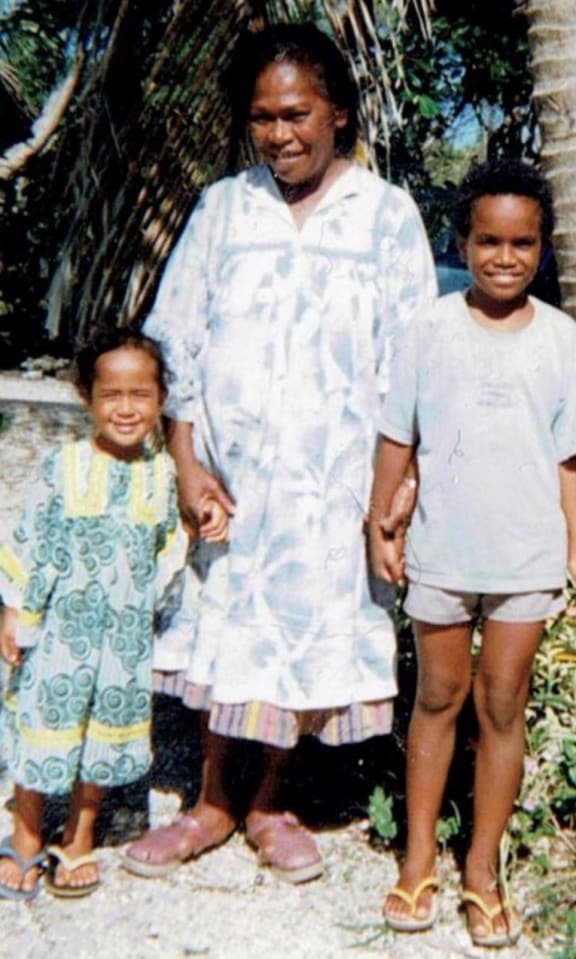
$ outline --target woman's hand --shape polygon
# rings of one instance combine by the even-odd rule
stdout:
[[[176,466],[180,508],[184,525],[188,535],[194,538],[200,535],[212,542],[223,542],[222,536],[227,537],[227,529],[223,533],[223,523],[235,513],[235,504],[221,484],[196,458],[193,443],[193,427],[191,423],[182,421],[174,421],[167,419],[166,424],[167,444]],[[226,515],[225,521],[216,515],[215,508],[206,505],[214,501]]]
[[[12,666],[20,666],[22,659],[22,650],[17,646],[16,637],[16,633],[19,616],[19,611],[11,607],[5,607],[2,616],[2,623],[0,629],[0,655],[5,662]]]
[[[228,520],[235,512],[235,504],[216,478],[196,460],[188,465],[187,470],[178,472],[179,504],[187,531],[201,536],[211,542],[223,542],[227,540]]]

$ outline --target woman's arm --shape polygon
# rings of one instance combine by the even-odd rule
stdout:
[[[176,467],[180,506],[184,521],[202,536],[206,529],[210,532],[210,524],[213,520],[213,512],[209,502],[215,500],[225,511],[229,517],[235,513],[235,504],[221,484],[198,460],[194,452],[193,439],[193,423],[166,419],[167,448],[174,460]]]

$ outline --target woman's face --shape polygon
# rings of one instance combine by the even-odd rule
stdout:
[[[334,143],[336,131],[345,127],[348,119],[346,109],[334,107],[321,90],[313,73],[305,66],[288,62],[282,62],[269,65],[257,78],[250,109],[249,126],[251,137],[263,160],[281,182],[289,186],[301,186],[308,183],[319,186],[335,159]]]

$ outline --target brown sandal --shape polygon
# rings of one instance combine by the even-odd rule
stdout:
[[[247,825],[246,832],[247,842],[258,852],[261,865],[268,867],[277,878],[295,884],[310,881],[322,875],[324,869],[322,860],[314,839],[293,814],[287,812],[266,814],[260,818],[254,828]]]
[[[122,865],[128,871],[136,875],[147,878],[153,878],[166,876],[188,861],[197,858],[204,853],[221,845],[234,833],[235,826],[225,835],[217,834],[206,824],[192,815],[180,815],[172,824],[151,831],[128,847],[122,854]]]

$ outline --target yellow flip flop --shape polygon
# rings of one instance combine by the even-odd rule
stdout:
[[[384,905],[383,913],[388,926],[395,931],[406,932],[418,932],[427,930],[433,926],[438,916],[438,898],[435,892],[432,898],[428,915],[421,917],[416,916],[419,898],[424,891],[429,888],[438,889],[440,884],[437,876],[431,875],[424,878],[415,888],[411,894],[399,886],[392,887],[388,892],[388,896],[394,896],[400,899],[409,906],[409,914],[403,918],[389,915]]]
[[[470,890],[464,889],[461,894],[461,898],[464,905],[470,903],[477,907],[485,920],[488,931],[486,935],[475,935],[470,927],[470,922],[468,921],[469,931],[474,946],[500,948],[514,945],[520,937],[522,930],[522,923],[519,917],[513,925],[509,914],[513,911],[511,901],[506,897],[491,908],[480,895]],[[497,931],[495,927],[495,921],[500,916],[504,916],[508,929]]]

